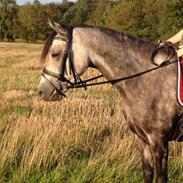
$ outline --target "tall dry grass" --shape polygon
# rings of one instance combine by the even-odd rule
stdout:
[[[136,149],[134,137],[129,131],[123,117],[122,108],[123,101],[116,90],[109,85],[90,88],[87,91],[83,90],[75,90],[68,92],[68,97],[60,102],[43,102],[37,95],[37,87],[39,82],[41,66],[38,61],[39,56],[42,45],[34,45],[19,43],[0,43],[0,71],[1,75],[0,86],[0,94],[1,98],[0,103],[0,182],[84,182],[142,182],[142,173],[140,173],[140,164],[139,155]],[[183,149],[183,145],[176,143],[172,143],[170,155],[170,182],[183,181],[182,165]],[[98,74],[93,70],[89,70],[84,77]]]

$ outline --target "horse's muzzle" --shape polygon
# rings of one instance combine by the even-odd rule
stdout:
[[[62,99],[64,99],[62,98],[66,95],[63,93],[61,93],[56,90],[54,90],[52,94],[48,97],[44,94],[44,91],[38,90],[38,94],[43,100],[48,101],[60,101]]]

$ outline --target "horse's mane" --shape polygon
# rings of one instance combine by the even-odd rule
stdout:
[[[108,35],[112,38],[114,39],[123,42],[121,41],[125,42],[127,41],[133,48],[135,45],[143,47],[154,47],[155,44],[149,40],[145,38],[139,37],[135,37],[125,32],[119,32],[112,29],[104,28],[100,28],[101,31]]]
[[[154,43],[153,43],[148,39],[141,37],[135,37],[129,34],[130,33],[116,31],[116,30],[106,27],[101,27],[89,25],[82,24],[75,27],[78,28],[76,27],[81,28],[94,28],[99,30],[104,33],[109,35],[111,37],[125,37],[125,36],[130,40],[135,41],[140,43],[151,44],[149,45],[154,45]]]

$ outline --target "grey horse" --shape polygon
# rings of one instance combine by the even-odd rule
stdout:
[[[171,64],[164,67],[130,79],[122,82],[112,82],[113,80],[151,69],[153,65],[151,61],[153,51],[157,46],[150,41],[132,37],[124,33],[120,33],[110,29],[87,26],[80,26],[76,27],[71,30],[66,27],[50,21],[49,23],[53,30],[46,42],[42,54],[42,61],[47,60],[45,69],[39,85],[39,95],[45,100],[58,100],[62,99],[64,94],[69,88],[73,79],[73,74],[78,77],[84,73],[89,67],[93,67],[99,70],[105,78],[111,82],[116,87],[123,97],[123,101],[122,105],[125,118],[131,130],[136,136],[137,142],[141,157],[145,183],[152,183],[154,176],[154,169],[157,183],[167,183],[168,142],[172,140],[183,141],[182,107],[178,104],[176,95],[177,75],[177,64]],[[162,49],[157,58],[163,59],[167,57],[168,51]],[[171,58],[171,62],[177,59],[176,55]],[[68,64],[70,59],[72,64]]]

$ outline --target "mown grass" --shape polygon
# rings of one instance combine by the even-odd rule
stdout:
[[[109,85],[90,88],[87,91],[83,90],[73,90],[68,92],[68,97],[62,101],[52,103],[42,101],[37,95],[37,87],[39,82],[41,70],[41,66],[38,61],[42,45],[17,43],[0,43],[0,71],[1,75],[0,84],[0,94],[1,98],[0,103],[0,183],[33,183],[37,182],[42,183],[141,183],[143,180],[139,155],[135,145],[134,136],[129,131],[127,125],[124,120],[121,105],[123,101],[116,90]],[[183,149],[183,145],[176,143],[172,143],[170,155],[169,178],[169,183],[178,183],[183,182],[183,169],[182,165]],[[97,74],[95,70],[91,70],[83,77],[87,77]]]

